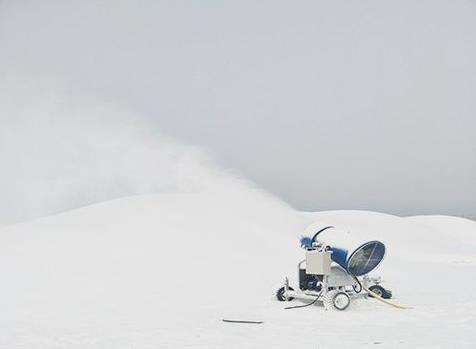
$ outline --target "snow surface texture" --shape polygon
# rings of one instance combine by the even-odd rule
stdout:
[[[0,232],[0,348],[272,348],[473,348],[476,337],[473,327],[476,317],[476,301],[471,291],[476,285],[476,223],[465,219],[436,216],[402,218],[385,214],[357,211],[341,211],[310,213],[297,212],[265,193],[239,182],[192,193],[167,193],[122,198],[4,228]],[[362,238],[370,234],[387,245],[387,256],[376,272],[384,277],[387,286],[393,290],[396,302],[413,306],[412,310],[398,310],[372,299],[355,301],[346,312],[326,311],[319,306],[284,311],[285,304],[275,300],[274,293],[287,275],[296,285],[296,264],[304,256],[297,239],[313,221],[336,226],[353,237]],[[223,318],[265,321],[260,325],[222,323]]]

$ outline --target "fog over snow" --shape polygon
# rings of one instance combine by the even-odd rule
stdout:
[[[176,139],[173,151],[167,145],[163,155],[155,154],[161,164],[188,148],[176,143],[191,144],[201,155],[192,159],[212,156],[219,166],[233,169],[301,210],[343,209],[368,209],[405,215],[437,213],[473,217],[476,210],[476,145],[475,130],[476,50],[476,4],[472,1],[339,1],[331,2],[244,1],[229,3],[182,1],[58,1],[4,0],[0,2],[0,119],[2,124],[0,184],[3,188],[0,221],[9,222],[121,195],[173,186],[174,179],[163,166],[138,159],[139,148],[161,148],[165,138]],[[130,124],[140,124],[147,137],[128,130]],[[94,158],[85,149],[97,145]],[[41,182],[41,187],[34,194],[28,189]],[[169,178],[151,184],[151,178]],[[196,146],[207,148],[205,156]],[[73,181],[67,194],[64,189]]]
[[[99,104],[92,100],[76,100],[62,96],[40,92],[34,98],[29,90],[23,87],[24,95],[3,92],[0,99],[3,118],[0,132],[0,157],[2,161],[0,188],[2,195],[0,202],[0,224],[12,223],[55,213],[101,201],[124,196],[157,192],[195,192],[217,185],[227,176],[234,180],[233,174],[219,169],[202,149],[179,143],[157,132],[150,132],[140,118],[113,105]]]

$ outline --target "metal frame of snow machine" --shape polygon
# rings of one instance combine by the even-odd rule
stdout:
[[[385,299],[389,299],[392,295],[391,291],[386,289],[380,285],[381,278],[370,278],[366,272],[369,268],[360,270],[365,273],[357,276],[353,275],[349,272],[349,268],[355,267],[356,263],[348,268],[344,268],[342,263],[338,263],[336,258],[330,258],[333,253],[339,253],[339,251],[327,245],[316,240],[316,236],[324,229],[316,233],[309,244],[305,246],[306,252],[306,258],[298,263],[298,271],[299,289],[296,290],[290,287],[288,278],[285,279],[284,284],[276,293],[276,296],[279,301],[290,301],[294,299],[308,300],[312,303],[287,308],[293,308],[306,306],[318,303],[322,304],[327,309],[346,310],[349,306],[352,299],[358,298],[377,297]],[[373,247],[370,254],[358,256],[356,258],[360,257],[359,261],[366,257],[365,266],[372,262],[371,257],[376,247],[368,245],[372,243],[378,247],[376,240],[360,246],[354,253],[364,250],[368,246]],[[383,258],[383,255],[378,258]]]

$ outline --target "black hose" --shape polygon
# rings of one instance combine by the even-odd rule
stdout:
[[[362,290],[362,285],[360,281],[356,276],[352,276],[356,282],[358,286],[358,287],[357,289],[355,285],[352,286],[354,290],[356,293],[360,293]]]
[[[300,305],[287,307],[283,308],[286,310],[290,309],[301,308],[309,306],[315,304],[322,294],[323,292],[321,291],[318,295],[315,300],[314,300],[310,303],[304,305]]]
[[[325,227],[316,232],[312,238],[312,242],[315,242],[316,237],[322,232],[328,229],[333,228],[335,227],[332,226],[329,226]]]

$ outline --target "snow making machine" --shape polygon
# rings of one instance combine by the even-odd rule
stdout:
[[[277,291],[276,296],[279,301],[289,301],[295,299],[310,300],[308,304],[289,307],[294,308],[308,306],[318,302],[323,304],[326,309],[344,310],[348,308],[352,299],[363,297],[374,297],[384,301],[392,296],[391,291],[382,287],[380,278],[372,278],[367,274],[378,266],[384,257],[385,253],[385,246],[382,242],[374,240],[362,244],[349,254],[348,250],[338,247],[331,246],[317,239],[318,235],[324,231],[334,227],[328,226],[318,231],[312,238],[306,237],[301,238],[301,246],[305,251],[305,259],[298,263],[298,271],[299,289],[291,288],[287,277],[283,286]]]

